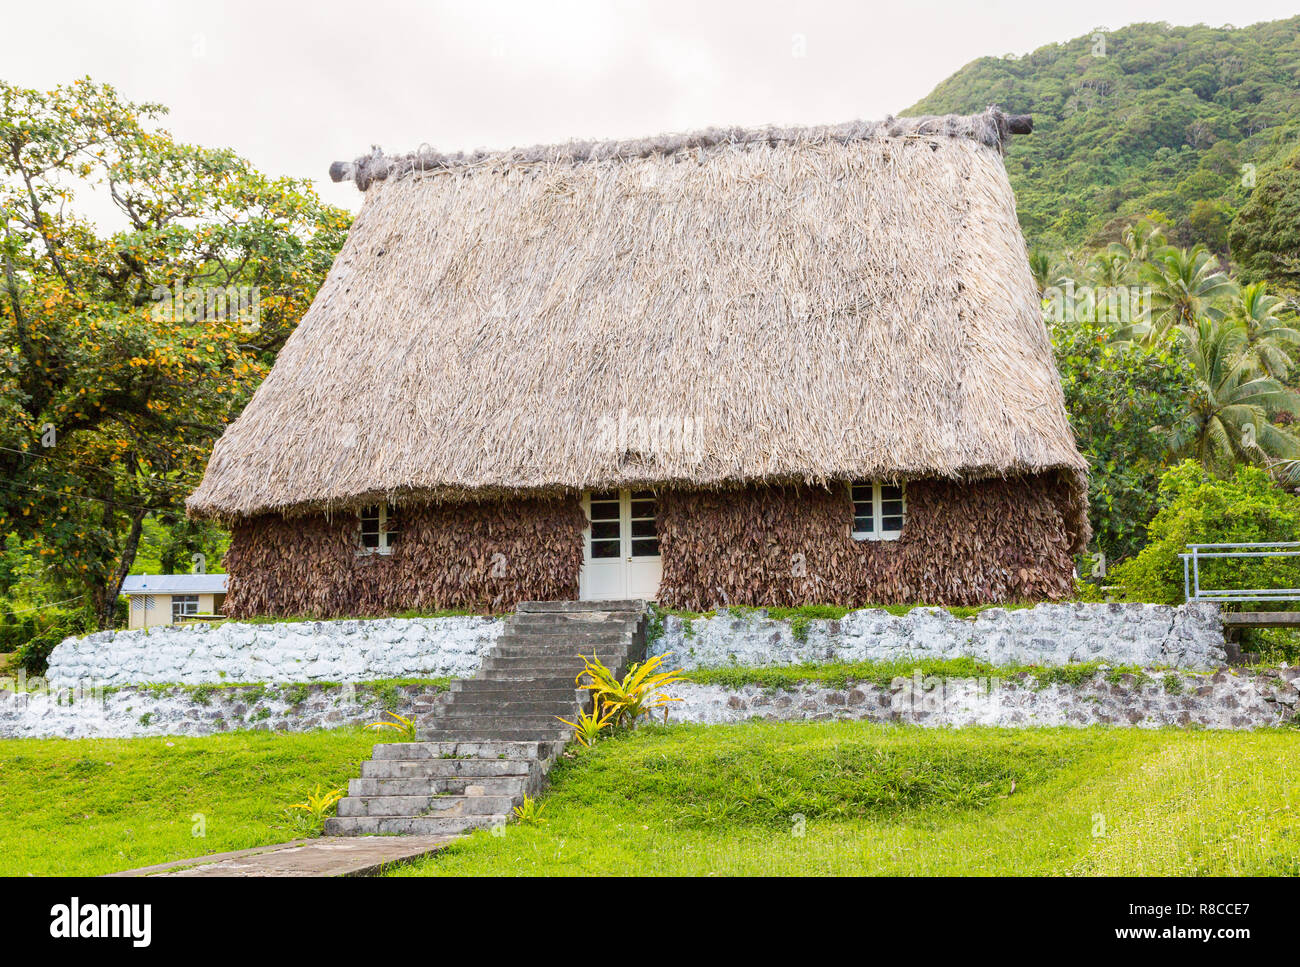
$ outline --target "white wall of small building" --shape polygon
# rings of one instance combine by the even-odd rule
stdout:
[[[173,595],[169,593],[150,593],[128,595],[128,630],[135,630],[173,624],[172,615],[172,603]],[[198,613],[208,615],[219,613],[219,608],[224,602],[225,594],[204,593],[198,595]],[[149,607],[143,606],[147,602]]]

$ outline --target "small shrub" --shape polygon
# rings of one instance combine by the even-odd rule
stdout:
[[[541,815],[545,807],[537,802],[534,798],[526,795],[521,805],[514,807],[513,812],[518,822],[523,825],[538,825],[545,824],[548,820]]]
[[[657,607],[652,605],[649,610],[646,634],[646,642],[647,648],[664,635],[666,613]]]
[[[591,691],[594,705],[612,713],[614,723],[620,727],[633,728],[640,718],[648,716],[658,709],[663,709],[666,719],[668,703],[680,701],[659,690],[683,680],[680,670],[665,672],[657,671],[665,656],[653,657],[641,663],[633,663],[627,674],[620,681],[612,671],[596,658],[584,659],[586,666],[577,677],[579,688]],[[584,677],[589,680],[582,684]]]
[[[59,610],[29,610],[25,613],[0,615],[0,652],[15,652],[15,661],[30,676],[42,676],[47,672],[49,657],[55,647],[68,637],[84,634],[91,627],[84,613]],[[0,602],[0,611],[6,611],[10,602]]]
[[[329,813],[346,794],[346,790],[341,787],[322,792],[322,784],[317,783],[314,792],[308,793],[306,799],[302,802],[291,804],[287,810],[300,810],[305,815],[298,817],[305,822],[306,829],[314,835],[319,834]]]
[[[1183,564],[1179,557],[1189,543],[1234,543],[1300,540],[1300,497],[1279,489],[1263,469],[1241,465],[1230,479],[1218,479],[1190,460],[1165,473],[1160,482],[1161,508],[1148,528],[1149,543],[1135,557],[1116,566],[1111,573],[1128,599],[1154,603],[1177,604],[1184,600]],[[1211,559],[1200,563],[1202,587],[1253,588],[1300,586],[1300,558],[1258,558],[1254,559]]]
[[[384,713],[388,715],[395,721],[379,721],[369,724],[366,728],[373,731],[380,731],[387,729],[397,732],[398,736],[391,741],[400,742],[412,742],[416,741],[417,728],[414,720],[405,717],[392,711],[387,711]]]
[[[590,712],[580,711],[576,722],[557,716],[560,721],[573,727],[575,737],[581,745],[589,747],[594,744],[599,737],[600,732],[609,727],[615,716],[615,711],[606,711],[597,701]]]

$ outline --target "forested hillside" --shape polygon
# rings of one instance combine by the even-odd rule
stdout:
[[[1198,242],[1226,254],[1231,222],[1266,174],[1283,162],[1300,141],[1300,17],[1241,28],[1137,24],[1042,47],[1023,57],[982,57],[963,67],[905,114],[973,112],[995,103],[1010,111],[1034,114],[1034,134],[1013,141],[1006,161],[1030,247],[1065,248],[1117,240],[1123,222],[1148,213],[1168,226],[1171,241],[1185,246]]]

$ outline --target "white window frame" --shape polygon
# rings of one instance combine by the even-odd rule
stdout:
[[[365,555],[391,555],[397,543],[391,539],[400,534],[400,530],[390,530],[389,525],[391,507],[385,503],[376,505],[368,505],[358,508],[358,527],[357,536],[359,547],[358,553]],[[365,547],[362,529],[363,517],[366,511],[378,508],[378,547]]]
[[[899,539],[907,520],[907,500],[905,483],[901,482],[895,485],[899,488],[902,506],[903,525],[897,530],[883,530],[883,512],[882,485],[896,486],[892,484],[884,484],[878,480],[850,482],[849,489],[852,516],[850,522],[850,529],[853,540],[890,541]],[[872,522],[873,530],[869,532],[854,529],[858,515],[856,511],[858,502],[853,500],[853,491],[855,487],[861,488],[868,486],[872,487]]]
[[[199,612],[200,598],[198,594],[172,594],[171,599],[171,621],[174,623],[184,616],[197,615]],[[191,605],[194,610],[188,610]],[[177,611],[179,606],[181,610]]]

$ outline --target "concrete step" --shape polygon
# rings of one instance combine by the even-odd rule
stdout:
[[[362,778],[350,780],[348,788],[349,797],[446,795],[455,796],[520,796],[530,791],[532,785],[528,774],[490,777],[475,776],[393,778]]]
[[[475,710],[469,710],[464,712],[450,712],[444,715],[431,716],[424,720],[424,728],[429,729],[540,729],[559,728],[559,720],[554,712],[487,712]],[[572,719],[572,715],[564,715],[565,719]]]
[[[554,687],[549,680],[531,684],[524,682],[512,681],[500,682],[483,679],[467,679],[452,681],[448,696],[449,701],[462,701],[461,696],[473,696],[498,697],[508,701],[512,697],[527,698],[531,700],[548,700],[585,695],[585,691],[578,689],[573,682],[573,676],[566,676],[560,680],[563,684]],[[456,698],[450,698],[454,694]]]
[[[550,612],[575,613],[596,611],[632,613],[638,615],[645,614],[646,602],[639,599],[622,599],[598,602],[592,601],[534,601],[518,603],[515,610],[519,613],[546,613]]]
[[[436,758],[432,759],[373,759],[361,763],[361,779],[380,779],[397,780],[414,779],[425,782],[456,778],[471,781],[493,778],[524,778],[540,773],[539,760],[483,758]]]
[[[339,801],[337,813],[339,817],[376,816],[398,817],[437,816],[449,817],[509,814],[515,803],[512,796],[469,795],[447,795],[383,796],[349,797]]]
[[[361,816],[353,817],[332,817],[326,820],[324,831],[325,836],[404,835],[434,835],[463,833],[478,829],[490,828],[505,824],[509,814],[493,815],[394,817]]]
[[[631,649],[631,645],[628,641],[612,642],[599,642],[553,641],[549,639],[498,641],[489,654],[501,656],[510,655],[546,655],[571,656],[614,653],[627,654]]]
[[[563,742],[551,736],[515,738],[511,737],[482,739],[476,737],[438,736],[411,743],[387,743],[375,745],[371,760],[473,759],[528,760],[555,758],[563,751]]]
[[[551,612],[517,613],[507,618],[506,627],[523,626],[541,628],[549,627],[572,628],[591,628],[595,629],[606,627],[633,628],[639,621],[641,616],[628,612],[611,612],[594,611],[590,612]]]
[[[497,636],[497,642],[538,641],[632,641],[632,629],[620,625],[602,629],[569,628],[563,625],[544,625],[539,628],[529,625],[507,625],[505,630]]]
[[[534,669],[539,672],[539,677],[557,677],[572,667],[574,676],[585,667],[584,659],[575,655],[569,656],[560,654],[551,655],[500,656],[492,654],[485,658],[480,668],[488,670],[498,669],[503,670]],[[608,653],[602,654],[597,652],[596,656],[609,667],[609,660],[619,661],[622,656]]]
[[[575,650],[544,652],[533,649],[508,649],[485,656],[484,661],[508,662],[531,661],[537,663],[540,669],[576,667],[577,671],[582,671],[587,659],[597,660],[609,667],[630,663],[629,649],[605,649],[585,650],[580,654]]]
[[[572,735],[572,729],[557,721],[554,728],[486,729],[439,728],[435,727],[421,730],[421,736],[431,741],[462,745],[531,742],[554,744],[562,747]]]
[[[445,716],[460,717],[475,715],[563,714],[575,710],[579,705],[574,696],[570,695],[562,699],[537,701],[523,699],[504,701],[489,697],[473,696],[469,693],[463,693],[469,697],[455,702],[439,710],[431,716],[425,716],[423,721],[429,721],[433,717]]]
[[[485,685],[516,689],[528,688],[545,691],[561,688],[579,688],[575,680],[580,669],[572,671],[562,670],[554,672],[527,668],[512,670],[508,668],[488,669],[480,669],[472,681],[480,682]]]

